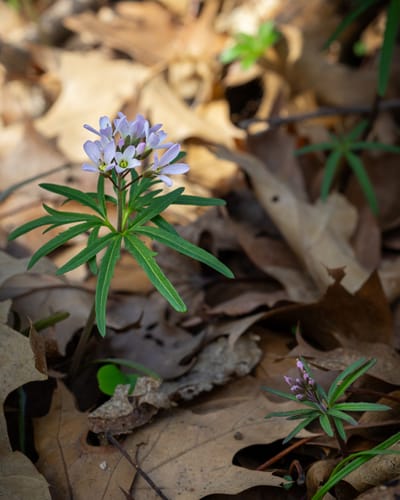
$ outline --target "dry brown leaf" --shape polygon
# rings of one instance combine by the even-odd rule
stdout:
[[[347,240],[343,233],[337,231],[337,224],[335,220],[338,210],[342,212],[344,204],[349,218],[354,219],[354,209],[338,195],[330,196],[330,202],[323,206],[320,204],[315,206],[300,200],[293,194],[291,190],[269,171],[261,161],[249,154],[234,152],[219,146],[215,149],[217,156],[239,163],[250,177],[258,200],[275,224],[293,251],[301,261],[320,290],[324,292],[331,282],[325,268],[346,267],[346,274],[343,284],[348,290],[354,292],[367,280],[368,273],[357,261]]]
[[[341,335],[341,338],[350,338],[354,343],[361,342],[378,342],[391,345],[393,338],[393,321],[389,305],[381,287],[378,276],[375,272],[360,289],[354,295],[349,293],[338,280],[329,287],[324,295],[319,301],[312,304],[302,304],[285,306],[265,313],[265,318],[271,318],[275,325],[279,325],[289,330],[294,326],[298,325],[306,341],[316,346],[320,346],[324,349],[333,349],[338,347],[337,335]],[[298,342],[302,341],[300,336]]]
[[[153,480],[168,498],[179,498],[189,500],[213,493],[237,493],[254,485],[265,484],[278,486],[282,480],[271,473],[249,470],[232,465],[232,459],[236,452],[248,446],[272,442],[284,438],[294,427],[295,423],[274,417],[266,424],[264,418],[266,414],[276,409],[276,405],[260,395],[251,377],[219,393],[219,397],[192,410],[174,410],[163,415],[160,419],[128,436],[123,444],[125,450]],[[86,414],[77,412],[71,397],[61,385],[55,395],[50,413],[44,417],[35,421],[36,446],[40,456],[38,467],[52,486],[53,500],[64,499],[72,492],[75,500],[83,500],[89,497],[104,498],[116,498],[122,488],[128,492],[136,472],[119,451],[109,447],[93,447],[86,443],[87,426]],[[140,480],[134,484],[132,495],[140,500],[157,498],[148,485]],[[294,409],[293,401],[279,405],[282,410]],[[311,434],[303,432],[304,436]]]
[[[344,480],[359,492],[362,492],[374,486],[389,482],[398,478],[400,474],[400,444],[398,443],[388,449],[395,451],[395,454],[390,454],[378,455],[372,458],[367,462],[346,476]]]
[[[141,65],[122,60],[112,60],[97,51],[81,53],[64,51],[52,49],[41,49],[39,54],[49,71],[57,76],[62,85],[60,95],[48,112],[34,123],[36,129],[48,138],[56,138],[58,147],[70,161],[81,162],[85,157],[82,145],[91,135],[82,127],[86,123],[96,127],[100,116],[105,115],[114,117],[126,102],[133,97],[139,86],[148,75],[148,71]]]
[[[252,445],[280,440],[294,423],[281,419],[270,419],[267,425],[264,418],[275,406],[259,394],[259,397],[242,398],[242,402],[233,406],[223,407],[223,401],[214,400],[212,404],[202,410],[201,405],[192,411],[180,410],[131,436],[126,444],[131,456],[139,443],[147,442],[145,446],[139,448],[138,461],[142,468],[150,472],[155,483],[161,486],[164,494],[170,498],[180,498],[184,500],[193,500],[207,495],[221,493],[233,495],[253,486],[264,484],[277,486],[283,481],[269,471],[261,472],[242,468],[232,464],[232,459],[239,450]],[[139,477],[133,488],[133,495],[139,498],[147,494],[149,499],[157,498],[148,493],[148,488]],[[293,407],[292,403],[283,403],[280,407],[283,411]],[[184,440],[179,438],[183,432],[185,436]],[[241,436],[239,441],[236,436]]]
[[[168,132],[170,139],[178,142],[188,138],[200,138],[206,141],[216,141],[228,146],[233,144],[233,139],[235,135],[241,135],[240,132],[233,132],[231,127],[222,128],[216,127],[211,119],[203,118],[180,99],[169,86],[162,75],[158,75],[148,82],[141,92],[139,105],[139,109],[154,122],[159,122],[163,123],[164,127]]]
[[[4,253],[0,253],[0,261],[2,272],[0,276],[0,300],[13,299],[13,310],[19,314],[23,327],[29,326],[29,321],[34,322],[48,317],[56,312],[64,311],[70,313],[69,317],[53,327],[46,329],[42,333],[48,343],[60,353],[64,355],[66,346],[78,329],[83,327],[87,319],[93,299],[91,292],[70,285],[65,278],[55,276],[56,269],[49,259],[41,259],[30,271],[26,270],[29,259],[15,259]]]
[[[55,147],[29,124],[17,124],[3,128],[0,135],[0,169],[8,174],[2,179],[1,190],[5,189],[14,184],[24,181],[28,178],[47,172],[66,163],[66,159],[63,155],[59,153]],[[31,184],[20,187],[18,193],[25,197],[36,199],[40,197],[39,193],[44,193],[38,186],[38,181],[33,181]],[[68,169],[52,174],[45,180],[51,182],[64,182],[66,178],[70,173]],[[23,168],[16,168],[16,165],[23,165]]]
[[[0,304],[0,401],[2,406],[9,393],[26,383],[37,380],[44,380],[48,377],[35,369],[35,361],[29,339],[7,326],[6,322],[11,302],[6,300]],[[2,411],[0,414],[0,447],[1,451],[0,462],[0,496],[8,499],[31,498],[35,500],[50,500],[50,496],[47,483],[26,456],[19,452],[12,452],[8,439],[7,425]]]
[[[400,385],[400,376],[399,372],[400,360],[400,355],[389,345],[379,342],[365,341],[360,338],[349,337],[347,333],[333,333],[334,338],[342,346],[325,352],[310,348],[298,335],[299,345],[291,353],[291,355],[300,354],[304,356],[310,356],[314,365],[330,370],[342,371],[348,366],[362,357],[370,359],[374,358],[378,361],[373,367],[369,369],[368,374],[393,385]]]
[[[130,466],[121,456],[119,452],[109,447],[91,446],[86,442],[88,429],[87,422],[87,414],[78,412],[74,404],[73,397],[61,383],[54,394],[51,409],[46,416],[35,420],[34,424],[35,436],[35,446],[39,456],[37,466],[39,470],[46,478],[49,483],[53,500],[64,500],[72,497],[77,500],[83,500],[89,498],[111,498],[120,493],[119,487],[129,490],[134,474]]]

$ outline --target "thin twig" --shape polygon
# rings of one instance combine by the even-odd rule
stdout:
[[[120,452],[136,470],[139,474],[157,494],[157,495],[164,500],[169,500],[146,473],[142,470],[138,464],[134,462],[124,448],[120,444],[113,436],[110,432],[107,432],[106,435],[107,440],[119,450]]]
[[[278,461],[297,448],[304,444],[305,444],[313,439],[315,439],[315,435],[311,437],[303,438],[289,446],[283,450],[267,461],[262,464],[255,470],[260,471],[266,470],[269,467],[274,464]]]
[[[251,125],[255,123],[266,123],[272,127],[294,123],[322,117],[333,116],[339,116],[356,114],[367,115],[371,115],[371,106],[365,106],[343,107],[322,107],[317,110],[312,112],[288,116],[272,116],[265,119],[257,118],[253,118],[241,121],[239,124],[240,128],[246,129]],[[376,111],[384,111],[400,107],[400,99],[391,99],[389,100],[381,101],[376,103]]]

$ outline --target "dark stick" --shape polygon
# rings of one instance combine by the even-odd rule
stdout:
[[[241,121],[239,125],[242,128],[247,128],[254,123],[265,123],[271,126],[277,126],[289,124],[327,116],[336,116],[356,114],[367,115],[371,115],[371,106],[365,106],[343,107],[320,107],[317,111],[289,116],[285,117],[275,116],[266,119],[256,118]],[[400,108],[400,99],[391,99],[389,100],[376,102],[376,108],[373,112],[383,111],[391,109]]]
[[[161,498],[164,500],[169,500],[145,472],[141,469],[139,465],[134,462],[129,455],[116,439],[112,435],[110,432],[107,432],[106,435],[107,440],[120,451],[120,452],[136,470],[139,474],[157,494]]]

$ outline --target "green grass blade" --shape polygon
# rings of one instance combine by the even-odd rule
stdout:
[[[120,234],[115,234],[113,240],[109,245],[100,263],[98,273],[97,279],[95,299],[96,321],[99,332],[103,338],[106,334],[106,316],[107,300],[110,286],[116,264],[119,257],[122,237]]]
[[[342,153],[341,151],[334,151],[328,158],[325,165],[321,186],[321,199],[325,201],[328,197],[330,189],[332,185],[334,178]]]
[[[90,222],[84,222],[68,229],[59,234],[49,241],[35,252],[31,258],[28,264],[28,269],[30,269],[37,261],[65,243],[71,239],[91,229],[94,225]]]
[[[360,358],[360,359],[351,364],[343,371],[338,375],[332,383],[328,392],[328,402],[329,406],[333,406],[337,399],[342,396],[349,386],[363,374],[367,371],[376,363],[376,359],[368,360],[365,358]]]
[[[98,203],[93,197],[76,189],[66,186],[62,186],[54,184],[44,183],[39,186],[46,190],[65,197],[70,200],[73,200],[91,208],[96,212],[103,216],[104,216]]]
[[[378,214],[378,204],[374,190],[373,186],[363,165],[360,159],[356,155],[349,151],[345,155],[349,164],[357,178],[360,185],[368,203],[373,213],[376,215]]]
[[[56,274],[63,274],[72,270],[78,267],[87,262],[98,254],[104,247],[108,245],[111,240],[116,237],[116,233],[109,233],[104,236],[97,239],[89,244],[88,241],[88,246],[81,251],[61,267],[58,269]]]
[[[171,248],[187,256],[197,260],[207,265],[229,278],[233,278],[234,276],[231,270],[210,253],[178,236],[171,233],[160,228],[154,227],[144,226],[136,229],[137,233],[149,236],[155,240],[170,247]]]
[[[12,231],[8,236],[8,240],[13,240],[26,233],[37,228],[45,225],[49,225],[54,223],[53,217],[47,215],[26,223]]]
[[[338,38],[346,29],[349,25],[353,23],[354,21],[358,17],[366,10],[371,6],[379,0],[360,0],[358,6],[347,15],[340,23],[325,43],[323,47],[325,50],[330,46],[332,42]]]
[[[339,463],[332,472],[328,480],[313,496],[311,500],[322,500],[325,495],[340,481],[349,474],[378,454],[385,450],[389,452],[391,451],[386,449],[397,443],[400,439],[400,431],[372,449],[364,452],[359,452],[348,457]],[[397,449],[390,453],[392,453],[398,453]]]
[[[318,417],[318,412],[315,410],[297,409],[299,410],[293,410],[272,412],[266,415],[264,418],[267,419],[274,417],[285,417],[289,420],[293,420],[307,418],[311,416],[314,418]]]
[[[378,95],[382,98],[385,94],[387,89],[390,73],[390,69],[392,58],[400,21],[400,4],[399,0],[391,0],[387,11],[385,32],[384,33],[384,38],[379,62],[378,79]]]
[[[158,265],[154,258],[156,254],[149,249],[139,238],[132,234],[127,234],[124,239],[126,248],[137,261],[139,265],[143,268],[152,283],[162,296],[179,312],[184,312],[187,310],[186,306],[177,291]]]

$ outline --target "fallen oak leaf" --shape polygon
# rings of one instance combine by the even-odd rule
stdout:
[[[248,154],[231,151],[221,145],[213,145],[212,149],[218,157],[237,162],[250,177],[257,197],[260,203],[271,218],[293,251],[308,271],[320,291],[324,292],[330,283],[330,278],[326,272],[326,267],[331,268],[346,267],[346,275],[343,281],[343,286],[351,292],[356,290],[368,279],[368,272],[358,263],[346,238],[333,228],[332,215],[336,212],[326,203],[324,211],[321,205],[313,205],[297,198],[288,187],[267,169],[263,162]],[[339,194],[330,200],[339,199]]]
[[[9,393],[29,382],[37,380],[44,380],[48,377],[35,368],[35,357],[30,345],[29,339],[9,327],[5,322],[11,305],[11,300],[0,303],[0,401],[2,405]],[[17,451],[12,451],[8,438],[7,425],[2,411],[0,417],[0,497],[9,499],[14,498],[30,498],[34,500],[51,500],[47,482],[25,455]]]

